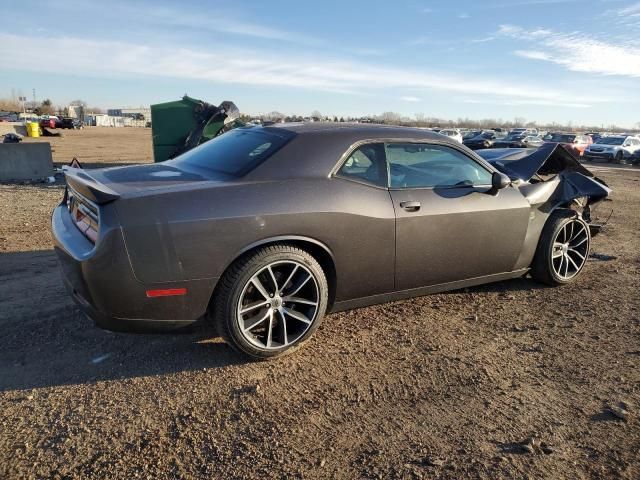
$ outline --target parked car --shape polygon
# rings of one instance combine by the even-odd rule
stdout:
[[[606,160],[607,162],[626,163],[629,158],[640,149],[640,139],[634,136],[609,136],[600,138],[597,142],[587,147],[584,152],[585,159],[594,160]]]
[[[512,134],[524,134],[533,136],[537,136],[539,134],[538,133],[537,129],[533,128],[522,128],[518,127],[520,128],[514,128],[512,129],[507,133]]]
[[[460,143],[464,142],[463,141],[463,137],[459,130],[453,129],[444,129],[439,132],[439,134],[444,135]]]
[[[463,141],[464,145],[473,150],[477,150],[487,148],[491,148],[494,142],[501,139],[505,138],[505,136],[492,130],[485,130],[478,135],[472,138]]]
[[[48,117],[40,120],[40,127],[43,128],[53,128],[51,129],[57,128],[57,125],[59,121],[56,117]]]
[[[571,133],[555,132],[545,137],[545,141],[553,143],[559,143],[568,147],[570,151],[571,151],[578,156],[582,156],[586,148],[594,142],[589,135]]]
[[[466,132],[465,132],[463,136],[463,141],[471,139],[481,134],[482,132],[482,130],[470,130]]]
[[[629,160],[634,165],[640,165],[640,149],[638,150],[636,150],[631,156]]]
[[[81,129],[83,128],[83,124],[79,119],[73,118],[62,118],[58,124],[57,128],[68,129]]]
[[[544,144],[544,142],[541,137],[524,134],[507,135],[504,139],[496,140],[493,144],[491,148],[536,148]]]
[[[552,286],[574,282],[588,259],[592,232],[598,232],[590,217],[591,206],[609,195],[610,190],[558,145],[546,145],[520,161],[490,163],[451,139],[422,129],[352,124],[309,123],[235,128],[167,162],[95,170],[67,169],[64,199],[52,214],[52,232],[66,287],[79,306],[100,325],[116,330],[140,329],[142,325],[171,328],[190,324],[201,318],[211,320],[226,343],[254,358],[276,357],[304,343],[317,329],[325,313],[527,275]]]

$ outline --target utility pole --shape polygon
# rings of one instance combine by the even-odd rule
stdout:
[[[37,106],[36,99],[36,89],[34,88],[32,89],[33,97],[33,108],[34,110]]]
[[[24,96],[19,96],[19,99],[22,104],[23,110],[23,120],[27,121],[26,120],[26,109],[25,105],[26,101],[26,97]]]

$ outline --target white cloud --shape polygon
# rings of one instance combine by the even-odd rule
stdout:
[[[470,15],[468,13],[464,13],[464,12],[459,14],[456,16],[460,19],[466,19],[470,18]]]
[[[640,16],[640,2],[633,4],[619,10],[618,9],[618,14],[622,16],[630,15],[631,16]]]
[[[413,96],[405,96],[401,97],[401,100],[408,102],[420,102],[421,100],[420,98]]]
[[[6,48],[0,49],[0,65],[17,70],[36,71],[41,74],[79,72],[89,76],[164,77],[235,84],[286,87],[356,94],[373,94],[384,89],[393,90],[402,89],[417,93],[434,90],[467,95],[490,95],[511,101],[545,102],[551,106],[559,102],[570,104],[584,104],[587,100],[591,102],[607,101],[590,93],[587,97],[540,84],[512,83],[494,79],[388,67],[342,59],[297,57],[289,54],[270,54],[262,51],[235,49],[221,46],[208,51],[164,46],[141,45],[122,42],[80,39],[67,37],[50,37],[44,38],[0,33],[0,43]],[[50,55],[52,51],[65,53],[61,55]]]
[[[631,77],[640,77],[640,51],[636,43],[630,38],[612,44],[598,39],[581,32],[559,33],[544,29],[528,30],[512,25],[502,25],[498,34],[521,40],[530,42],[535,44],[535,50],[516,50],[516,54],[523,57],[551,62],[562,66],[572,71],[624,76]]]
[[[552,60],[547,53],[540,51],[531,51],[521,50],[517,50],[513,53],[516,55],[524,58],[528,58],[538,60]]]

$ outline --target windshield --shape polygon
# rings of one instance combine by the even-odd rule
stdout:
[[[625,138],[623,137],[604,137],[599,139],[596,143],[598,144],[613,145],[622,145],[624,142]]]
[[[179,156],[173,162],[177,165],[182,165],[211,170],[234,176],[243,176],[269,157],[288,142],[295,134],[286,130],[266,129],[259,127],[243,127],[231,130]]]
[[[565,143],[573,143],[576,137],[576,135],[559,134],[552,134],[549,140],[552,142]]]

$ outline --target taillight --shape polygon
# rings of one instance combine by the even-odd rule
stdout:
[[[76,226],[86,237],[94,243],[97,241],[99,229],[99,211],[97,206],[71,188],[67,186],[66,202],[67,200],[67,207]]]

